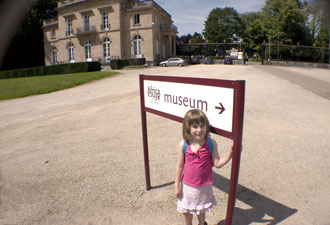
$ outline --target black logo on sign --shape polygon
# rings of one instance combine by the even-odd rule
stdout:
[[[156,87],[150,86],[148,86],[148,90],[147,94],[148,92],[148,97],[151,97],[153,101],[159,101],[160,99],[160,94],[161,96],[160,90],[155,88]]]

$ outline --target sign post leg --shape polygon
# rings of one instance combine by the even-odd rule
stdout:
[[[147,135],[146,117],[146,111],[142,112],[142,120],[143,126],[142,124],[143,142],[144,158],[145,170],[146,186],[146,190],[150,190],[151,189],[150,178],[149,160],[148,150]]]
[[[235,98],[235,107],[238,107],[233,111],[235,111],[234,118],[234,125],[233,150],[233,154],[231,172],[230,185],[228,203],[227,208],[226,221],[225,225],[231,225],[232,221],[235,203],[239,172],[240,160],[242,145],[243,128],[244,110],[245,86],[245,81],[239,81],[235,84],[237,85],[236,89]]]
[[[144,100],[144,92],[143,75],[141,75],[139,76],[140,88],[140,94],[141,114],[142,130],[143,142],[144,160],[145,170],[146,186],[146,190],[150,190],[151,188],[150,177],[149,160],[147,135],[147,131],[146,114]]]

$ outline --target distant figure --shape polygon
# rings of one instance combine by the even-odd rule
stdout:
[[[232,148],[223,158],[219,156],[217,143],[209,137],[209,129],[210,125],[207,117],[202,110],[192,109],[185,113],[183,124],[183,139],[179,144],[177,157],[177,161],[175,177],[175,195],[178,199],[177,206],[177,211],[184,215],[186,225],[192,225],[193,214],[196,214],[200,225],[205,225],[205,213],[209,211],[216,203],[212,188],[212,167],[220,168],[230,161],[232,154]]]

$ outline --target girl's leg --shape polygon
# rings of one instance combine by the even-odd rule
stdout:
[[[189,213],[184,213],[185,220],[185,224],[188,225],[192,225],[192,223],[193,215]]]
[[[199,223],[199,225],[204,225],[205,221],[205,212],[203,213],[199,213],[201,214],[197,215]]]

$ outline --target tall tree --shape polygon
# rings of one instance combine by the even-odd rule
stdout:
[[[178,44],[188,44],[190,40],[192,37],[193,36],[189,33],[190,34],[180,36],[179,38],[177,35],[177,40],[176,40]]]
[[[310,19],[309,25],[310,25],[311,30],[315,45],[323,48],[328,47],[329,43],[330,21],[330,1],[326,0],[310,0],[306,2],[306,7],[307,7]]]
[[[319,29],[316,35],[315,42],[314,40],[314,45],[322,48],[321,55],[321,59],[325,62],[326,62],[330,63],[330,1],[315,0],[313,5],[319,8],[320,14],[320,22]]]
[[[180,36],[179,38],[177,35],[176,39],[177,55],[189,55],[190,53],[190,49],[188,48],[188,44],[192,37],[193,36],[189,33],[190,34]]]
[[[16,33],[12,40],[6,53],[3,60],[2,66],[2,70],[14,69],[31,67],[44,65],[44,58],[43,35],[42,24],[44,20],[55,17],[57,13],[55,9],[57,5],[57,0],[34,0],[31,6],[26,13],[23,20],[16,28]]]
[[[261,46],[261,45],[267,38],[266,32],[263,28],[262,23],[263,25],[262,16],[260,12],[254,12],[252,13],[246,13],[241,15],[241,17],[246,27],[246,28],[243,35],[244,41],[244,42],[246,46],[245,50],[247,51],[249,55],[256,54],[254,53],[260,54]]]
[[[321,3],[318,1],[314,1],[309,3],[308,2],[304,2],[305,7],[309,17],[308,24],[311,34],[313,41],[315,40],[316,36],[320,30],[321,26],[321,22],[323,15],[323,11]]]
[[[192,46],[190,48],[191,51],[195,56],[196,54],[201,55],[204,48],[204,47],[199,44],[204,43],[205,43],[205,41],[202,35],[202,34],[195,32],[189,42]]]
[[[303,4],[298,0],[266,0],[264,8],[262,9],[263,17],[263,26],[267,33],[267,35],[271,40],[277,42],[282,42],[286,44],[297,44],[310,45],[312,41],[311,35],[307,25],[306,27],[307,19],[307,15],[303,8]]]
[[[204,43],[205,41],[202,35],[203,34],[201,34],[197,32],[195,32],[191,38],[190,41],[190,43]]]
[[[233,8],[226,7],[225,9],[220,8],[216,8],[212,10],[209,14],[207,19],[204,25],[204,30],[203,34],[207,41],[207,42],[211,43],[232,42],[238,39],[242,34],[244,27],[241,19],[237,11]]]

